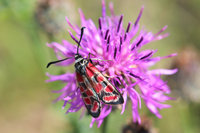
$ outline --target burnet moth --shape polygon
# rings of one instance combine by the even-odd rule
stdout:
[[[80,38],[78,43],[77,52],[75,55],[75,65],[76,77],[81,94],[85,105],[90,115],[96,118],[100,115],[101,109],[101,102],[112,105],[123,104],[124,100],[121,94],[120,93],[111,83],[94,65],[91,61],[90,58],[86,59],[85,59],[79,54],[79,50],[80,42],[81,42],[85,26],[81,28],[81,33]],[[66,58],[64,59],[55,61],[47,63],[47,68],[52,64],[58,63],[66,60],[70,58]]]

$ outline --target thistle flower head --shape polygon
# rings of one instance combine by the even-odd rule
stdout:
[[[111,16],[106,15],[105,1],[102,0],[102,15],[98,21],[98,26],[95,26],[94,22],[90,19],[86,19],[82,11],[79,11],[81,20],[81,27],[86,27],[84,33],[79,52],[83,57],[87,57],[90,52],[92,56],[92,58],[99,59],[96,67],[106,76],[108,76],[112,84],[120,91],[123,96],[124,100],[121,113],[122,115],[125,110],[127,99],[130,98],[132,105],[132,114],[134,122],[141,122],[138,110],[141,106],[141,99],[143,99],[146,105],[152,113],[154,113],[157,117],[162,118],[158,110],[161,109],[170,107],[171,106],[163,103],[171,98],[165,95],[170,93],[170,90],[166,83],[160,77],[161,74],[167,75],[174,74],[177,70],[158,69],[150,70],[150,67],[162,59],[176,55],[174,54],[163,57],[152,57],[158,50],[141,50],[142,47],[150,42],[162,39],[168,36],[168,33],[162,35],[162,32],[168,27],[165,26],[158,32],[154,34],[152,32],[148,32],[144,29],[139,30],[139,23],[144,7],[142,7],[138,16],[135,22],[129,22],[124,28],[123,23],[123,15],[119,16],[115,16],[112,4],[110,6]],[[64,101],[63,109],[68,103],[70,106],[66,112],[75,112],[81,109],[86,110],[79,90],[77,90],[76,78],[74,73],[66,73],[66,74],[54,76],[47,74],[51,78],[47,81],[53,81],[60,80],[66,83],[66,85],[63,89],[54,92],[62,94],[55,100],[57,101],[61,100]],[[73,57],[76,53],[76,46],[65,40],[60,44],[54,42],[47,45],[54,49],[58,59],[62,59],[63,57]],[[91,127],[95,121],[100,126],[104,118],[109,115],[112,110],[112,106],[103,104],[100,116],[97,118],[92,118]],[[80,35],[80,27],[75,26],[66,18],[68,24],[72,29],[68,30],[71,37],[74,41],[78,42]],[[67,66],[75,62],[73,58],[58,64],[63,66]],[[73,35],[71,30],[72,30],[77,34]]]

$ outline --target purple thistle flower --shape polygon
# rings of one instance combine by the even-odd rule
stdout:
[[[170,94],[170,90],[166,83],[159,77],[162,75],[170,75],[176,73],[177,69],[170,70],[166,69],[159,69],[149,70],[150,67],[162,59],[168,58],[177,55],[173,54],[163,57],[152,57],[158,50],[141,50],[141,47],[153,41],[162,39],[168,36],[168,33],[164,34],[161,34],[168,26],[163,27],[158,33],[154,34],[152,32],[148,32],[143,29],[139,30],[139,22],[144,8],[143,6],[135,22],[133,23],[129,22],[125,28],[123,26],[123,15],[119,16],[115,16],[112,4],[110,6],[111,16],[106,16],[105,0],[102,0],[102,16],[98,21],[99,25],[97,28],[91,19],[87,20],[81,10],[79,11],[81,19],[81,27],[86,27],[84,33],[79,52],[83,57],[87,57],[90,52],[96,59],[99,59],[97,67],[104,75],[109,76],[109,79],[113,84],[121,93],[124,99],[124,103],[122,107],[121,115],[125,110],[128,97],[129,97],[132,103],[132,111],[133,121],[141,123],[141,120],[138,111],[141,106],[141,100],[143,99],[146,105],[152,113],[154,113],[158,118],[162,118],[158,110],[171,107],[163,102],[172,99],[165,94]],[[75,73],[68,73],[56,76],[48,74],[49,78],[48,82],[60,80],[67,84],[64,88],[58,91],[53,92],[62,94],[55,101],[64,101],[63,109],[67,104],[71,104],[66,113],[72,112],[76,112],[82,109],[83,115],[86,110],[85,106],[82,100],[80,92],[76,83],[76,78]],[[47,45],[54,49],[58,59],[62,59],[66,57],[74,57],[76,50],[77,46],[72,44],[65,40],[60,44],[54,42]],[[112,110],[112,106],[103,104],[100,116],[97,118],[92,118],[91,127],[96,121],[99,128],[102,123],[104,118],[108,116]],[[70,35],[74,41],[79,40],[80,34],[80,27],[72,25],[67,17],[66,19],[68,24],[77,35],[73,35],[68,29]],[[68,60],[60,63],[57,65],[66,66],[74,63],[74,58]],[[136,86],[138,86],[139,90],[135,90]],[[108,61],[100,61],[102,60],[110,60]]]

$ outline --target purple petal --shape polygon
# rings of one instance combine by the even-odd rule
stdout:
[[[123,114],[125,110],[127,99],[127,91],[125,91],[123,95],[124,101],[123,106],[122,104],[122,109],[121,114]]]
[[[155,36],[157,36],[166,30],[168,26],[167,25],[163,27],[159,32],[154,35]]]
[[[77,34],[79,32],[78,29],[77,29],[72,25],[67,17],[65,17],[66,20],[69,26],[75,31],[76,31]]]
[[[51,82],[59,80],[66,82],[70,82],[75,81],[75,74],[73,73],[74,74],[70,73],[66,73],[61,75],[51,75],[48,73],[45,74],[51,79],[45,81],[47,82]]]
[[[135,22],[135,27],[137,25],[142,15],[144,8],[144,6],[142,6],[142,7],[138,16],[138,17]]]
[[[109,6],[112,18],[113,17],[115,17],[114,8],[112,1],[111,3],[110,1]]]
[[[177,69],[154,69],[156,70],[152,70],[148,71],[148,74],[159,75],[170,75],[174,74],[179,70]]]

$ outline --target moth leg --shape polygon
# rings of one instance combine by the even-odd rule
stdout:
[[[87,61],[91,60],[104,61],[113,61],[111,60],[105,60],[94,58],[90,58],[91,55],[96,56],[94,54],[90,53],[89,52],[87,60],[89,60]]]
[[[94,66],[98,65],[103,67],[104,66],[102,62],[103,61],[112,61],[110,60],[103,60],[94,58],[90,58],[90,60]],[[92,60],[96,60],[97,62],[94,63]]]
[[[94,66],[99,65],[99,62],[93,62],[91,61]]]
[[[95,55],[91,53],[89,53],[88,56],[88,61],[90,59],[90,55],[94,56],[95,58]]]
[[[87,60],[92,62],[92,60],[101,61],[113,61],[111,60],[103,60],[95,58],[90,58],[90,55],[96,56],[94,54],[90,53],[89,52]]]
[[[107,74],[103,74],[108,80],[110,80],[115,77],[112,76],[108,76]]]
[[[87,62],[90,62],[95,66],[99,64],[99,62],[93,62],[90,57],[91,55],[96,56],[91,53],[89,53],[88,56],[87,60],[89,61]]]
[[[97,62],[93,62],[92,60],[89,61],[95,66],[99,65],[99,66],[103,67],[105,65],[101,64],[97,59]]]
[[[111,60],[105,60],[94,58],[90,58],[90,60],[94,60],[101,61],[113,61]]]
[[[79,89],[79,87],[77,87],[76,91],[80,90]]]
[[[94,66],[94,64],[91,59],[90,57],[91,53],[89,53],[88,56],[87,61],[90,61]],[[93,55],[93,54],[92,53],[92,55]]]
[[[92,55],[95,56],[93,54],[89,53],[88,56],[87,60],[89,61],[90,59],[91,54]]]

